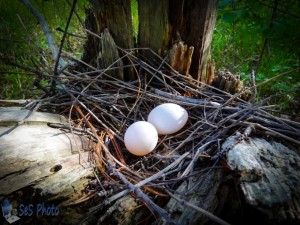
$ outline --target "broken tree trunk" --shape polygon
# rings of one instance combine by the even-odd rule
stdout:
[[[201,0],[202,1],[194,0],[190,0],[186,1],[182,0],[176,0],[174,1],[170,1],[170,18],[172,29],[173,39],[176,35],[189,46],[193,46],[194,50],[191,64],[190,73],[194,79],[206,83],[208,83],[212,81],[213,72],[210,70],[213,70],[213,63],[211,59],[210,51],[210,47],[214,28],[216,19],[217,7],[218,0],[209,1]]]
[[[239,187],[229,186],[226,183],[224,167],[222,170],[212,168],[209,172],[199,176],[183,182],[176,190],[175,195],[180,200],[170,199],[165,208],[179,224],[191,225],[196,224],[200,225],[211,224],[210,218],[196,207],[218,214],[217,215],[221,214],[223,218],[231,224],[253,224],[257,223],[270,224],[298,224],[300,220],[299,196],[300,176],[299,178],[300,164],[300,155],[296,148],[290,148],[278,142],[261,138],[249,137],[243,140],[242,136],[238,131],[236,134],[228,138],[221,147],[229,151],[226,160],[231,170],[238,174],[237,181]],[[240,188],[244,196],[242,196],[236,193]],[[154,224],[165,224],[161,219]],[[242,217],[238,216],[240,210]],[[225,224],[221,222],[217,224]]]
[[[85,23],[86,25],[86,29],[89,31],[87,36],[88,38],[84,46],[84,52],[82,58],[83,61],[99,69],[107,69],[108,63],[112,67],[118,67],[117,78],[120,78],[120,70],[123,70],[122,65],[127,65],[131,63],[127,58],[119,59],[116,56],[116,51],[121,57],[124,53],[118,50],[116,46],[126,49],[134,47],[132,26],[131,9],[130,0],[119,0],[115,1],[99,0],[94,0],[90,2],[92,6],[88,11]],[[124,77],[126,81],[134,78],[134,76],[131,68],[124,69]],[[108,38],[107,32],[109,32],[111,36],[109,42],[107,42]],[[99,63],[100,62],[105,60],[105,64]],[[101,40],[104,36],[105,41]],[[102,37],[99,38],[100,33]]]
[[[214,74],[214,65],[211,59],[210,52],[210,46],[216,18],[217,2],[216,0],[210,1],[202,1],[192,0],[186,1],[182,0],[168,1],[142,1],[139,2],[139,19],[140,23],[139,30],[139,43],[140,47],[150,48],[163,57],[169,54],[169,63],[175,64],[179,64],[182,62],[191,62],[187,71],[177,71],[189,74],[195,79],[205,83],[209,83],[212,81]],[[173,45],[178,45],[178,43],[186,44],[188,51],[183,51],[179,49],[179,52],[187,52],[186,54],[179,54],[182,56],[177,63],[171,59],[176,59],[178,52],[174,51],[168,52],[172,49],[174,49]],[[190,51],[192,47],[194,51]],[[177,70],[176,66],[174,69]]]
[[[216,17],[217,1],[204,1],[191,0],[187,1],[179,0],[174,1],[168,0],[159,1],[159,0],[152,1],[138,0],[139,31],[137,43],[139,47],[143,48],[137,52],[147,58],[150,54],[144,48],[149,48],[162,57],[167,58],[167,62],[173,65],[185,64],[179,67],[175,65],[174,69],[181,73],[190,75],[195,79],[204,83],[211,83],[214,75],[214,65],[210,55],[210,46]],[[87,15],[86,22],[86,28],[92,32],[88,32],[88,39],[85,45],[82,60],[87,63],[96,67],[101,50],[103,47],[99,38],[95,36],[108,29],[117,46],[126,49],[134,47],[134,43],[131,14],[130,1],[128,0],[109,1],[103,0],[93,0],[91,9]],[[124,74],[125,80],[132,80],[136,78],[132,70],[128,69],[124,69]],[[131,63],[126,57],[122,59],[124,65],[131,65]],[[183,48],[176,48],[179,42],[181,46],[187,46]],[[125,55],[119,51],[119,56]],[[113,58],[109,62],[114,63]]]

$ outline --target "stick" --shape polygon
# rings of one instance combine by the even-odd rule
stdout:
[[[29,0],[20,0],[20,2],[24,4],[29,10],[33,15],[41,26],[43,30],[45,35],[50,49],[52,53],[53,59],[56,60],[58,55],[57,47],[56,47],[54,39],[52,34],[49,28],[45,19],[42,14],[40,14],[38,10],[33,7]],[[63,67],[64,63],[63,59],[60,59],[59,61],[59,65]]]
[[[183,103],[188,103],[194,105],[200,106],[204,106],[207,108],[218,108],[222,107],[222,109],[233,111],[238,111],[242,109],[240,107],[222,106],[220,103],[212,101],[207,101],[207,100],[191,98],[175,95],[171,93],[166,92],[153,88],[152,87],[151,91],[158,95],[171,99],[176,100]]]
[[[58,75],[57,71],[58,67],[58,66],[60,63],[60,56],[64,42],[65,38],[67,34],[67,32],[72,16],[75,9],[75,5],[76,7],[77,0],[74,0],[72,6],[71,10],[68,17],[66,26],[61,42],[56,58],[56,61],[54,69],[54,75]],[[53,88],[52,85],[50,91]]]
[[[187,152],[186,152],[173,162],[163,169],[157,173],[145,179],[134,185],[134,187],[140,187],[150,182],[163,176],[164,176],[165,172],[169,171],[171,169],[177,165],[185,158],[191,153]],[[120,198],[129,193],[129,190],[127,189],[116,194],[105,200],[105,202],[98,205],[90,209],[91,212],[93,212],[96,210],[97,210],[104,205],[110,204],[112,202]]]
[[[127,185],[130,191],[134,192],[136,196],[144,202],[148,207],[148,208],[161,218],[170,224],[176,225],[177,223],[172,219],[170,217],[167,211],[163,209],[154,203],[147,195],[142,192],[140,188],[135,185],[134,185],[128,181],[126,177],[115,168],[112,164],[108,158],[108,162],[110,166],[109,170],[110,168],[116,176],[117,175],[123,183]]]

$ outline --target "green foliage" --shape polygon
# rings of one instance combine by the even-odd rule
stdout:
[[[256,79],[257,84],[263,83],[258,88],[259,99],[274,95],[270,104],[281,104],[282,108],[292,109],[294,104],[300,96],[295,90],[300,88],[300,73],[294,68],[299,68],[300,50],[299,42],[300,38],[300,12],[299,1],[293,0],[278,1],[277,12],[273,14],[275,0],[262,1],[248,0],[221,0],[219,4],[218,17],[213,37],[212,52],[217,68],[225,67],[236,73],[241,74],[243,79],[247,82],[251,70],[256,69],[259,63]],[[0,17],[0,54],[13,58],[16,62],[33,67],[42,63],[41,54],[45,55],[46,62],[52,66],[54,62],[49,51],[47,42],[41,27],[25,6],[18,1],[0,1],[1,12]],[[22,91],[32,89],[33,76],[15,67],[9,67],[0,63],[1,68],[0,91],[0,98],[25,98],[30,97],[29,92]],[[30,0],[33,5],[45,18],[54,36],[57,45],[59,45],[63,33],[56,28],[65,29],[67,18],[71,7],[67,1],[50,0],[46,1],[36,0]],[[72,19],[68,32],[78,35],[83,36],[81,24],[85,16],[85,10],[88,0],[80,0],[76,7],[76,13]],[[63,49],[80,58],[84,39],[68,36]],[[138,0],[131,0],[132,21],[134,36],[137,40],[139,22],[138,17]],[[49,81],[43,80],[42,85],[47,86]],[[262,54],[262,50],[265,43],[267,47]],[[269,79],[278,75],[276,79]],[[281,72],[285,75],[278,76]],[[260,61],[261,53],[263,56]],[[8,72],[15,71],[15,73]]]
[[[13,1],[0,1],[0,6],[1,10],[0,17],[0,53],[5,57],[12,58],[15,62],[32,67],[36,65],[40,65],[41,61],[47,62],[49,66],[53,66],[55,62],[52,58],[48,48],[48,44],[40,25],[39,25],[34,17],[29,11],[21,2],[15,0]],[[0,86],[0,98],[26,98],[31,97],[31,92],[26,92],[23,90],[29,90],[33,88],[32,84],[34,76],[14,67],[10,67],[0,62],[1,73]],[[57,48],[64,33],[56,29],[58,28],[65,29],[66,23],[71,7],[66,0],[65,1],[51,0],[47,1],[31,0],[31,4],[43,15],[54,37]],[[84,21],[85,13],[85,7],[88,3],[88,0],[80,0],[76,6],[76,12],[73,16],[67,32],[82,36],[86,36],[82,31],[81,21]],[[67,36],[63,50],[70,52],[79,58],[81,54],[82,45],[85,39]],[[11,73],[13,71],[16,73]]]
[[[138,37],[139,22],[138,17],[138,4],[137,0],[131,0],[131,10],[132,18],[133,34],[134,38],[136,41],[137,43]]]
[[[252,69],[257,70],[256,81],[257,84],[270,80],[259,86],[257,100],[270,96],[274,96],[269,103],[280,105],[280,109],[297,110],[295,105],[300,97],[298,92],[300,81],[299,71],[300,49],[299,43],[300,37],[300,16],[300,12],[299,1],[292,0],[278,1],[277,9],[274,14],[275,0],[264,1],[244,0],[221,0],[219,6],[218,17],[214,33],[212,45],[212,54],[216,62],[217,68],[225,67],[236,73],[240,74],[246,82],[250,77],[250,72]],[[271,78],[283,73],[283,75],[271,80]],[[262,47],[266,44],[266,48]],[[285,72],[292,71],[288,73]]]

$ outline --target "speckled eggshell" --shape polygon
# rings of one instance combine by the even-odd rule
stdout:
[[[166,103],[158,106],[153,109],[150,113],[147,120],[150,123],[155,127],[159,135],[160,134],[164,134],[164,135],[176,133],[177,132],[184,127],[188,119],[188,114],[186,110],[182,107],[179,105],[172,103]]]
[[[157,144],[158,140],[158,134],[155,128],[151,123],[144,121],[139,121],[130,125],[126,131],[124,137],[124,142],[126,147],[129,152],[137,156],[143,156],[153,151]]]

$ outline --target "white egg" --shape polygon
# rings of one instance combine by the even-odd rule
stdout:
[[[158,140],[158,134],[155,128],[151,123],[144,121],[139,121],[130,125],[126,131],[124,137],[124,142],[126,147],[129,152],[135,155],[139,156],[143,156],[151,152],[156,147]]]
[[[182,107],[179,105],[172,103],[166,103],[158,106],[153,109],[150,113],[147,120],[149,123],[153,124],[159,134],[171,134],[175,133],[184,127],[188,119],[188,114],[186,110]]]

